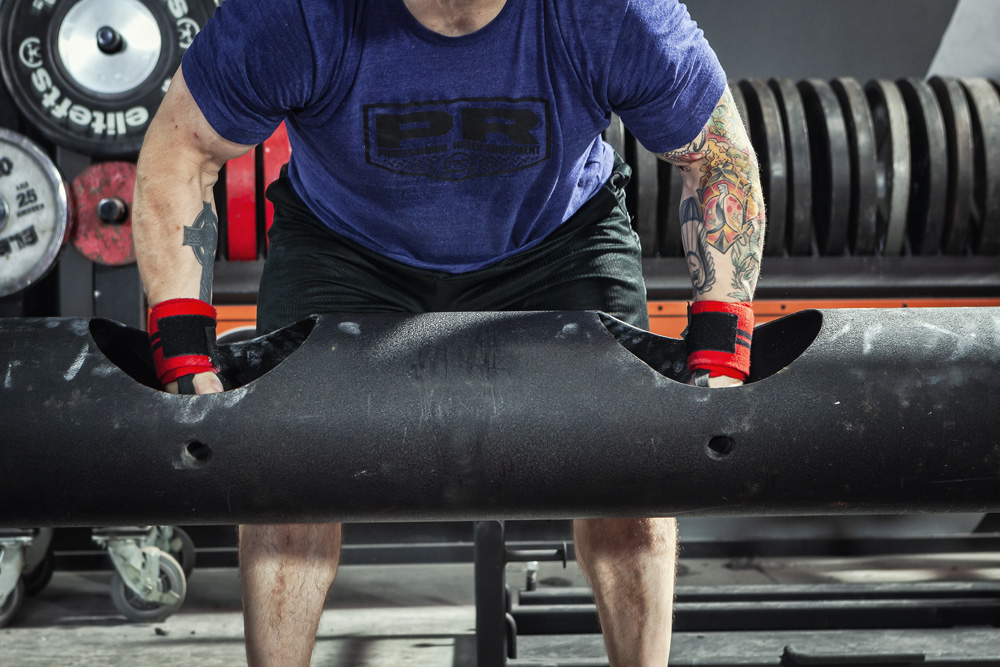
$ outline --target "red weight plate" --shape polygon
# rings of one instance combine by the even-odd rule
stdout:
[[[255,148],[245,155],[228,161],[226,165],[227,221],[228,259],[232,261],[251,261],[257,259],[257,232],[255,178]]]
[[[291,154],[291,150],[288,142],[287,131],[283,122],[270,137],[263,142],[263,174],[264,190],[279,177],[281,167],[287,163]],[[270,229],[273,219],[273,204],[266,198],[264,203],[265,211],[265,232]]]
[[[90,166],[74,179],[71,186],[73,207],[73,226],[70,239],[79,252],[92,261],[109,266],[118,266],[130,264],[136,261],[133,243],[131,212],[136,169],[135,165],[129,162],[105,162]]]

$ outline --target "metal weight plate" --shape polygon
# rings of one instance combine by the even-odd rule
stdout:
[[[812,227],[812,177],[810,159],[809,136],[800,94],[792,79],[780,78],[768,81],[780,109],[784,133],[789,182],[786,221],[786,246],[790,254],[796,256],[808,255],[811,249]]]
[[[255,176],[256,156],[256,147],[242,156],[229,160],[226,164],[226,176],[227,225],[226,230],[228,254],[228,259],[232,261],[250,261],[258,259],[258,247],[256,209],[256,181]]]
[[[975,249],[978,254],[991,255],[1000,253],[1000,94],[985,78],[968,78],[961,81],[969,101],[972,120],[975,170],[974,189],[974,214],[979,236]]]
[[[969,105],[960,83],[955,78],[934,76],[928,81],[937,96],[944,119],[948,149],[948,190],[942,241],[943,253],[954,255],[963,253],[969,236],[974,176],[972,129]]]
[[[930,85],[922,79],[909,78],[897,81],[907,112],[911,150],[911,191],[908,205],[907,232],[913,254],[922,255],[933,255],[939,252],[947,201],[948,181],[948,153],[944,122],[940,106]]]
[[[624,159],[625,153],[625,129],[621,118],[616,115],[612,114],[608,128],[603,132],[603,138],[615,151],[620,156]]]
[[[831,85],[840,103],[845,119],[851,163],[851,200],[849,216],[849,236],[852,254],[866,256],[875,255],[877,243],[877,229],[876,216],[878,191],[874,133],[873,122],[864,91],[860,83],[854,78],[841,77],[831,81]]]
[[[658,239],[659,255],[665,257],[683,257],[683,249],[679,219],[679,204],[682,182],[681,175],[673,165],[663,160],[658,160],[658,177],[659,181],[658,190]]]
[[[633,223],[635,230],[639,236],[642,256],[647,257],[657,256],[659,251],[657,242],[658,230],[658,215],[657,206],[659,195],[658,162],[662,162],[654,154],[644,148],[636,138],[629,134],[629,140],[635,143],[634,151],[635,159],[633,163],[633,178],[636,184],[636,218]]]
[[[67,189],[55,165],[37,145],[17,133],[0,128],[0,297],[19,292],[43,277],[53,266],[66,240],[68,222]]]
[[[746,102],[748,116],[746,121],[752,145],[758,156],[762,189],[767,212],[767,226],[764,254],[771,256],[784,254],[784,244],[788,194],[787,164],[785,150],[785,141],[780,112],[773,92],[763,79],[752,79],[741,81],[740,87]]]
[[[133,242],[131,213],[136,170],[135,164],[128,162],[104,162],[90,166],[74,179],[71,184],[72,202],[72,213],[71,242],[80,253],[92,261],[109,266],[121,266],[134,263],[136,259]]]
[[[745,125],[748,119],[748,112],[747,105],[740,87],[740,82],[736,81],[729,81],[728,83],[729,89],[732,95],[738,111]]]
[[[187,49],[216,6],[211,0],[5,0],[0,7],[0,60],[3,78],[21,112],[47,137],[57,143],[83,153],[117,156],[137,153],[148,125]]]
[[[850,159],[844,117],[832,88],[827,82],[817,79],[799,81],[798,88],[802,97],[810,140],[810,151],[813,180],[813,213],[814,227],[820,252],[825,255],[841,255],[846,251],[848,234],[848,217],[851,191],[850,176]]]
[[[877,218],[877,236],[881,254],[885,256],[898,256],[902,253],[907,217],[907,209],[910,192],[910,141],[906,108],[899,90],[895,83],[887,80],[873,80],[866,83],[865,90],[872,116],[875,140],[876,178],[878,187]]]

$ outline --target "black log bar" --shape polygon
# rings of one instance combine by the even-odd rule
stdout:
[[[208,396],[175,396],[157,390],[144,332],[101,319],[1,319],[0,328],[0,526],[254,523],[259,522],[520,519],[653,515],[800,515],[842,513],[976,512],[1000,511],[1000,308],[805,311],[756,328],[750,383],[743,387],[711,389],[684,385],[684,343],[635,329],[597,312],[321,315],[259,339],[220,347],[219,358],[228,391]]]

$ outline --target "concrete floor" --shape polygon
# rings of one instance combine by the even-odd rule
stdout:
[[[192,665],[208,667],[245,664],[238,576],[236,569],[196,569],[189,581],[189,593],[181,611],[161,624],[132,624],[117,613],[109,597],[110,572],[57,572],[49,586],[37,596],[27,600],[13,626],[0,630],[0,664],[4,667],[66,666],[115,667],[142,665]],[[473,565],[469,564],[348,566],[341,568],[321,622],[312,665],[327,667],[473,667],[474,661]],[[720,560],[683,560],[678,586],[689,585],[952,580],[961,581],[1000,580],[1000,555],[937,554],[932,556],[853,559],[773,559],[736,563]],[[539,577],[541,585],[580,586],[584,581],[573,563],[565,571],[557,564],[543,563]],[[523,585],[524,565],[510,565],[507,578],[514,589]],[[598,637],[576,640],[590,654],[603,652]]]
[[[245,664],[238,572],[234,569],[197,569],[188,580],[189,591],[182,610],[161,624],[130,624],[115,610],[109,595],[110,573],[57,572],[49,586],[36,597],[28,599],[13,626],[0,630],[0,663],[6,667],[69,665],[84,667],[112,667],[142,665],[195,665],[209,667]],[[318,666],[403,665],[434,667],[474,665],[474,614],[471,564],[415,566],[342,567],[320,624],[312,665]]]

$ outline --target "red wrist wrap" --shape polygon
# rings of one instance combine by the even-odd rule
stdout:
[[[196,299],[173,299],[161,303],[152,308],[149,317],[148,330],[157,375],[163,384],[175,381],[182,376],[206,372],[218,372],[211,359],[215,346],[216,311],[209,303]]]
[[[751,342],[754,323],[754,315],[749,303],[730,303],[714,301],[696,301],[691,306],[688,333],[686,339],[689,351],[688,364],[689,370],[708,370],[712,378],[722,375],[744,380],[749,376]]]

